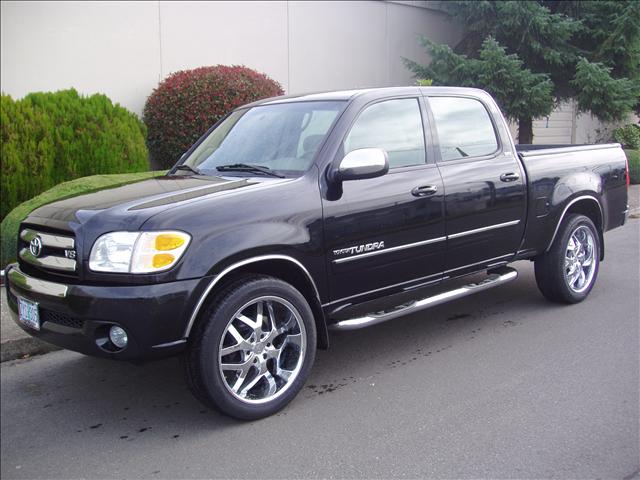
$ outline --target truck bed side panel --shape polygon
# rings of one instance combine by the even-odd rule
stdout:
[[[603,232],[624,224],[627,199],[625,172],[625,155],[618,144],[604,146],[578,147],[548,150],[522,151],[521,156],[529,181],[528,189],[530,204],[525,235],[520,251],[528,256],[544,252],[550,246],[565,211],[574,200],[590,202],[594,198],[598,203],[602,212]]]

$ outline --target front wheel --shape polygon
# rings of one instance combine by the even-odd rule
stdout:
[[[207,405],[236,418],[250,420],[265,417],[278,411],[293,399],[302,387],[314,361],[316,346],[316,330],[312,312],[303,295],[290,285],[272,277],[257,276],[244,279],[228,288],[217,297],[206,310],[193,335],[194,340],[185,356],[185,366],[188,383],[194,394]]]
[[[585,299],[595,284],[599,267],[599,257],[600,247],[598,231],[592,221],[584,215],[572,214],[565,219],[550,251],[535,259],[535,274],[538,287],[542,294],[551,301],[562,303],[576,303]]]

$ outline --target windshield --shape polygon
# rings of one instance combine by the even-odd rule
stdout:
[[[334,121],[345,106],[345,102],[302,102],[260,106],[236,111],[231,114],[214,130],[202,142],[183,163],[201,172],[206,173],[219,171],[235,171],[243,173],[256,174],[260,171],[248,171],[245,166],[258,166],[282,173],[298,174],[307,170],[311,164],[312,160]]]

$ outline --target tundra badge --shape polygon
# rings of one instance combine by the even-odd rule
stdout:
[[[334,256],[345,254],[351,255],[356,254],[383,249],[385,248],[384,241],[379,241],[381,242],[376,242],[349,247],[347,248],[337,249],[333,251]]]

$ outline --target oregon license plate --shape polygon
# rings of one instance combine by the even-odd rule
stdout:
[[[31,328],[36,330],[40,330],[40,323],[38,305],[37,303],[27,300],[23,298],[18,298],[19,320],[25,325]]]

